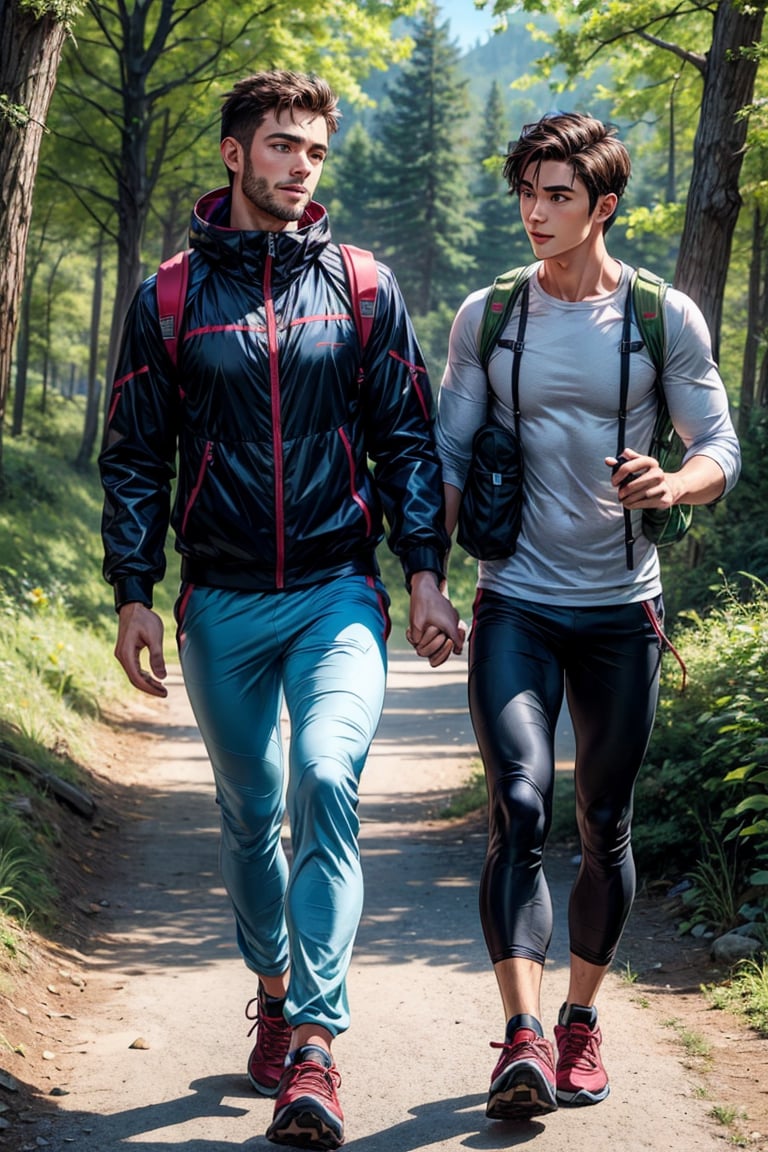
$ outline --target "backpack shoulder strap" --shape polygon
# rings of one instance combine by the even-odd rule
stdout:
[[[378,279],[376,261],[372,252],[351,245],[339,244],[351,292],[355,321],[362,350],[366,347],[373,325],[378,284]]]
[[[635,320],[657,372],[657,384],[661,384],[665,355],[665,333],[663,303],[668,284],[659,277],[643,268],[637,268],[633,274],[631,285],[633,307]]]
[[[482,364],[486,368],[493,350],[505,326],[520,291],[536,269],[536,264],[510,269],[496,278],[486,298],[478,339],[478,351]]]
[[[186,298],[189,272],[189,251],[185,250],[164,261],[157,270],[156,287],[161,334],[172,363],[176,366],[178,355],[178,341]],[[366,346],[373,325],[377,287],[377,273],[376,262],[372,252],[349,245],[340,245],[351,290],[356,324],[362,347]]]
[[[156,292],[161,335],[172,363],[176,367],[178,356],[178,338],[180,334],[186,298],[189,273],[189,249],[176,254],[159,265],[156,280]]]

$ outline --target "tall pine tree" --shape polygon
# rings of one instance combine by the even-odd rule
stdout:
[[[383,255],[393,267],[411,311],[424,316],[443,300],[455,307],[464,295],[473,266],[472,248],[476,226],[472,217],[472,198],[468,180],[469,146],[466,137],[466,122],[469,111],[468,85],[458,70],[459,50],[449,37],[449,23],[438,23],[438,8],[434,3],[414,29],[414,54],[390,86],[374,132],[379,142],[378,204],[376,229]]]
[[[520,221],[517,202],[509,197],[507,185],[502,173],[510,132],[499,81],[493,79],[483,113],[481,130],[477,147],[475,151],[474,214],[478,227],[474,248],[476,288],[490,283],[493,278],[510,267],[529,262],[532,258],[530,246]]]
[[[377,234],[376,185],[379,162],[379,149],[361,122],[352,125],[339,143],[332,143],[328,162],[320,188],[320,200],[328,205],[334,240],[374,249],[378,254],[381,247]]]

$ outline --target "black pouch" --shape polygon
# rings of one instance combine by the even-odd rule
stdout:
[[[485,424],[474,435],[472,458],[462,497],[458,521],[457,541],[462,548],[475,558],[482,560],[495,560],[509,557],[514,554],[522,520],[523,466],[522,451],[519,439],[515,432],[494,424]]]

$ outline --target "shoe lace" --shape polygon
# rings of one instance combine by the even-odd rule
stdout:
[[[561,1043],[558,1064],[563,1069],[571,1069],[577,1067],[587,1070],[591,1070],[599,1066],[599,1036],[585,1025],[571,1025],[566,1031]]]
[[[539,1059],[548,1067],[552,1067],[552,1058],[551,1049],[546,1039],[536,1036],[513,1042],[506,1040],[502,1042],[490,1041],[490,1047],[504,1050],[513,1059],[519,1058],[524,1055],[526,1049],[533,1049]]]
[[[267,1061],[274,1060],[282,1062],[287,1052],[290,1039],[290,1033],[282,1016],[272,1017],[262,1012],[259,998],[255,997],[248,1002],[245,1011],[245,1017],[253,1022],[247,1034],[249,1038],[258,1026],[258,1032],[256,1041],[261,1057]]]
[[[546,1040],[535,1036],[534,1038],[521,1041],[511,1042],[507,1040],[502,1042],[490,1041],[489,1046],[496,1049],[503,1049],[512,1052],[521,1047],[533,1047],[547,1053],[548,1055],[549,1049]]]
[[[309,1060],[290,1066],[290,1083],[300,1080],[302,1089],[313,1095],[324,1097],[333,1101],[334,1090],[340,1086],[341,1077],[335,1064],[328,1069],[313,1061]]]

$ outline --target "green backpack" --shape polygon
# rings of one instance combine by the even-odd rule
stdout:
[[[656,369],[657,413],[652,439],[648,451],[666,472],[679,468],[684,452],[684,447],[672,424],[663,390],[663,371],[665,356],[665,342],[663,302],[667,287],[665,282],[647,270],[640,268],[633,273],[631,289],[628,297],[621,351],[622,367],[618,416],[619,440],[617,455],[623,450],[623,444],[630,351],[636,350],[629,342],[629,325],[633,315],[650,357]],[[538,266],[534,264],[511,270],[497,277],[487,297],[478,340],[480,358],[486,370],[491,355],[504,329],[516,301]],[[646,509],[642,515],[642,531],[658,548],[681,540],[690,527],[693,509],[686,504],[678,504],[669,509]],[[625,513],[625,537],[628,567],[632,568],[632,533],[629,513]]]

